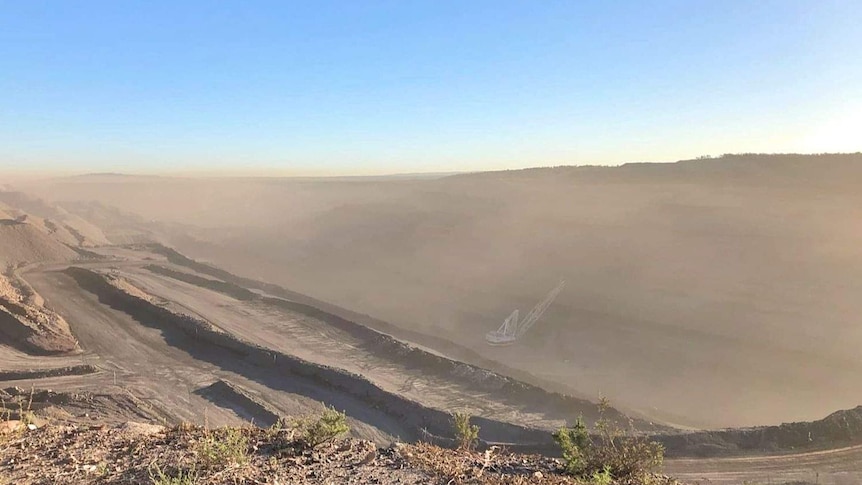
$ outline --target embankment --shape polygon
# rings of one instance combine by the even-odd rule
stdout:
[[[6,274],[0,274],[0,342],[27,353],[37,355],[52,355],[73,352],[78,350],[77,342],[66,323],[59,315],[44,307],[44,300],[24,281],[18,277],[14,270],[10,269]]]
[[[268,427],[276,423],[280,417],[280,413],[272,407],[251,395],[248,391],[232,383],[220,379],[209,385],[194,392],[218,406],[231,409],[239,416],[259,426]]]
[[[86,364],[84,365],[79,365],[56,368],[7,371],[0,371],[0,381],[36,379],[67,376],[76,376],[92,374],[99,370],[93,365]]]
[[[168,333],[182,333],[184,338],[170,342],[195,355],[203,349],[208,355],[217,356],[211,362],[237,373],[249,367],[258,369],[255,374],[247,373],[243,376],[257,381],[264,372],[269,380],[261,381],[276,390],[285,389],[280,383],[291,383],[292,393],[299,389],[326,389],[330,396],[340,397],[339,406],[348,399],[361,404],[342,406],[353,418],[374,426],[385,426],[385,420],[399,423],[408,432],[400,435],[405,440],[425,439],[444,443],[451,434],[450,415],[444,410],[434,409],[381,389],[360,375],[313,363],[247,342],[217,328],[207,322],[157,305],[139,295],[132,294],[112,284],[110,276],[73,266],[66,271],[84,288],[96,294],[100,300]],[[778,426],[679,433],[656,434],[652,438],[664,444],[670,457],[739,455],[757,453],[789,453],[833,448],[862,443],[862,406],[848,411],[840,411],[818,421],[786,424]],[[557,454],[549,432],[476,417],[473,421],[480,426],[483,443],[507,443],[511,449],[523,452]],[[274,419],[277,412],[231,386],[217,385],[200,392],[215,392],[222,401],[226,399],[233,402],[218,404],[256,416],[254,421],[263,424]],[[232,366],[231,361],[242,361],[245,366]]]
[[[235,283],[209,279],[200,276],[155,265],[147,265],[147,270],[198,286],[223,293],[241,300],[257,300],[283,310],[300,314],[325,323],[358,340],[371,353],[418,372],[437,376],[484,392],[493,393],[494,399],[512,406],[526,407],[554,414],[575,417],[579,415],[592,422],[599,417],[597,405],[586,400],[555,392],[473,365],[448,358],[402,341],[343,316],[307,303],[276,297],[260,296]],[[627,417],[611,408],[605,415],[620,422],[627,422]],[[636,428],[653,431],[664,429],[642,421],[636,421]]]
[[[852,409],[837,411],[818,421],[786,423],[776,426],[725,429],[663,436],[656,437],[666,446],[669,454],[677,456],[709,457],[727,455],[740,455],[754,453],[785,453],[822,450],[854,445],[862,443],[862,405]]]
[[[171,248],[158,243],[151,243],[138,246],[166,257],[171,263],[191,269],[198,273],[205,274],[242,288],[259,290],[294,303],[303,304],[370,330],[389,335],[399,340],[410,342],[432,349],[446,355],[457,362],[468,363],[481,369],[486,369],[504,378],[509,378],[532,389],[567,396],[573,396],[573,390],[556,382],[540,378],[527,372],[507,366],[497,361],[486,358],[474,351],[448,339],[409,330],[404,326],[400,326],[283,288],[277,285],[238,276],[219,268],[191,259]],[[585,418],[596,417],[596,404],[589,404],[588,409],[582,410]],[[577,397],[570,398],[586,404],[590,401]],[[638,425],[648,428],[652,427],[646,422],[639,422]]]
[[[145,266],[144,268],[154,273],[176,279],[190,284],[222,293],[230,296],[238,300],[247,301],[258,298],[258,295],[238,285],[218,280],[213,280],[189,273],[180,271],[176,271],[159,265],[150,264]]]
[[[30,317],[29,313],[22,306],[0,299],[0,342],[32,355],[58,355],[78,351],[77,342],[64,326],[58,324],[41,322]]]
[[[452,430],[448,410],[434,409],[383,390],[362,376],[327,366],[315,364],[296,357],[251,343],[225,332],[202,320],[161,307],[137,295],[133,295],[115,286],[105,275],[79,267],[70,267],[65,271],[83,288],[96,294],[100,300],[141,320],[142,318],[167,331],[178,331],[185,335],[185,339],[173,341],[173,345],[185,346],[189,352],[201,351],[201,347],[209,347],[218,358],[211,361],[218,365],[229,365],[229,360],[238,358],[260,369],[269,370],[270,379],[298,379],[348,397],[364,406],[364,410],[356,410],[361,414],[372,417],[380,413],[406,427],[412,436],[400,436],[406,439],[417,439],[424,431],[437,436],[451,436]],[[482,427],[482,438],[488,442],[517,443],[529,443],[541,448],[552,444],[549,432],[477,417],[473,421]]]

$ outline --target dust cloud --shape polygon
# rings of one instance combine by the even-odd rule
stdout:
[[[732,156],[667,164],[632,164],[619,167],[567,167],[422,178],[365,179],[194,178],[106,175],[56,178],[20,188],[61,205],[101,227],[109,240],[122,243],[154,238],[242,276],[265,280],[412,329],[457,341],[489,357],[566,385],[581,397],[607,396],[618,406],[665,422],[699,427],[740,426],[817,418],[862,402],[858,376],[862,370],[862,300],[859,296],[862,271],[862,154],[818,156]],[[516,345],[504,348],[488,347],[482,338],[514,309],[528,310],[563,277],[568,284],[544,318]]]

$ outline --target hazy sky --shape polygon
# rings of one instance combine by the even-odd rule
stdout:
[[[862,1],[595,1],[398,1],[287,2],[0,0],[0,168],[138,172],[167,170],[276,169],[300,173],[349,173],[438,171],[674,159],[729,152],[857,151],[862,149]]]

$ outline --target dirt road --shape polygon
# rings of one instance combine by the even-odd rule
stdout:
[[[688,483],[711,484],[783,484],[789,482],[799,482],[823,485],[857,485],[862,483],[862,446],[855,446],[840,449],[788,455],[707,459],[688,459],[668,460],[665,464],[665,472]]]

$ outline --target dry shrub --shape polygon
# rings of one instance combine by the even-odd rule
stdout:
[[[249,442],[244,430],[240,428],[223,428],[215,431],[207,431],[202,440],[197,443],[195,451],[203,467],[208,468],[226,468],[233,465],[243,465],[249,461]]]
[[[198,481],[198,477],[197,472],[193,469],[184,471],[182,470],[177,470],[174,474],[162,469],[157,463],[150,466],[148,471],[150,479],[153,485],[196,485]]]

